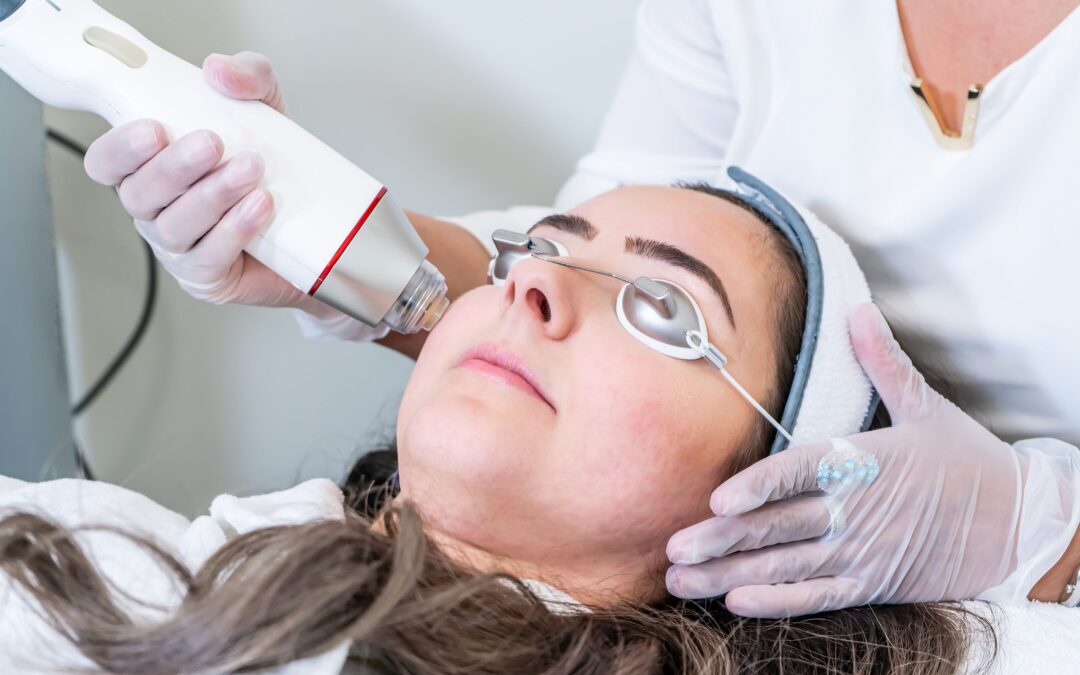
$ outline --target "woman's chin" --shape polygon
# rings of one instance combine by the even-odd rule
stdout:
[[[538,468],[538,453],[548,444],[548,434],[544,429],[520,420],[530,418],[520,403],[494,400],[490,397],[461,393],[442,397],[409,411],[404,410],[398,426],[398,449],[403,488],[407,483],[409,471],[428,476],[436,486],[439,480],[446,481],[445,486],[468,487],[482,491],[485,499],[521,483]]]

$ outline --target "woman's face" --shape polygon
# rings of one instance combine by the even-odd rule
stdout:
[[[621,282],[534,259],[523,259],[513,267],[504,286],[477,288],[457,300],[428,339],[404,395],[397,424],[402,497],[414,501],[429,525],[442,535],[505,558],[557,569],[567,578],[602,569],[610,576],[648,576],[663,568],[665,541],[676,531],[708,516],[708,495],[725,478],[724,467],[759,420],[751,407],[705,360],[685,361],[657,353],[639,342],[618,323],[614,307]],[[691,292],[705,316],[710,340],[729,357],[728,371],[759,401],[767,399],[776,378],[774,307],[778,259],[766,227],[746,210],[710,195],[677,188],[626,187],[601,195],[564,217],[542,221],[530,233],[564,244],[573,260],[632,278],[642,275],[672,281]],[[715,284],[670,261],[679,255],[667,247],[679,248],[716,276]],[[716,287],[722,283],[733,322]]]

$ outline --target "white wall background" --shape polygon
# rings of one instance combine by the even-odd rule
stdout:
[[[406,207],[432,214],[453,214],[520,203],[548,204],[578,157],[591,147],[630,49],[636,0],[197,0],[99,0],[102,5],[169,50],[197,64],[210,52],[262,51],[273,58],[295,119],[389,185]],[[208,306],[191,300],[164,277],[158,311],[148,336],[129,366],[76,428],[92,465],[101,478],[143,491],[170,507],[191,514],[203,510],[212,496],[226,491],[241,494],[277,489],[316,474],[339,478],[352,457],[392,425],[411,362],[377,346],[305,343],[286,311]],[[64,325],[74,398],[85,389],[130,332],[141,304],[145,271],[137,236],[112,191],[90,184],[76,158],[53,146],[48,160],[60,251]],[[89,115],[50,110],[47,120],[87,144],[106,128]]]

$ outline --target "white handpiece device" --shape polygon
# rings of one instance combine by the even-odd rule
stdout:
[[[224,140],[226,159],[245,149],[257,152],[265,158],[266,174],[262,185],[274,195],[276,210],[273,222],[245,248],[251,254],[302,291],[374,327],[382,321],[398,332],[411,333],[433,327],[449,304],[443,275],[426,260],[428,251],[406,217],[381,184],[292,121],[263,103],[236,101],[216,93],[204,80],[200,69],[167,52],[89,0],[0,0],[0,68],[41,101],[60,108],[94,112],[115,126],[147,117],[162,122],[173,140],[198,129],[211,129]]]

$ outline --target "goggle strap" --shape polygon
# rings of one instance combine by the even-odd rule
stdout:
[[[713,345],[698,331],[689,331],[687,335],[687,344],[696,351],[707,361],[717,368],[723,376],[748,403],[752,406],[790,443],[794,442],[792,437],[770,413],[754,399],[754,397],[726,370],[727,357]]]
[[[725,368],[719,368],[720,372],[725,378],[740,394],[749,403],[790,443],[794,443],[794,439],[771,414],[750,395]]]

